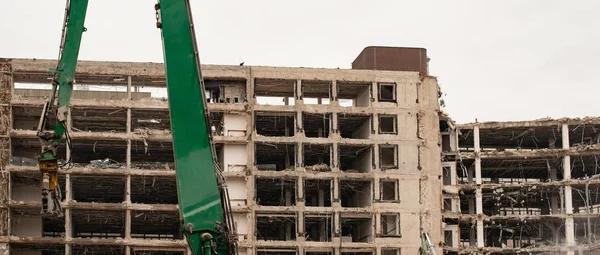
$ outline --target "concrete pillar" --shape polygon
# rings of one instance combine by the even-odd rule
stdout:
[[[332,134],[338,134],[339,136],[338,125],[338,113],[331,113],[331,129],[330,129]]]
[[[474,130],[474,142],[475,162],[475,172],[476,184],[480,185],[481,183],[482,185],[481,166],[481,161],[480,154],[481,150],[480,146],[479,127],[475,125]]]
[[[481,248],[485,246],[484,237],[484,231],[483,220],[479,218],[483,216],[482,203],[482,193],[481,186],[482,182],[481,165],[481,161],[480,154],[481,150],[480,146],[479,127],[474,125],[474,141],[475,163],[475,173],[476,183],[478,187],[476,191],[476,213],[478,217],[477,224],[477,247]]]
[[[305,221],[303,212],[298,212],[297,217],[296,225],[297,235],[296,241],[304,241],[305,235],[304,221]]]
[[[378,84],[375,80],[371,85],[371,99],[370,106],[374,105],[373,104],[373,102],[377,102],[378,100]]]
[[[304,197],[304,181],[302,176],[299,176],[297,180],[297,193],[296,195],[298,199],[296,200],[299,202],[304,202],[305,198]]]
[[[331,145],[330,160],[330,166],[333,172],[337,172],[340,171],[339,166],[339,146],[337,142],[335,142]]]
[[[330,92],[331,90],[330,97],[330,101],[336,101],[338,100],[337,96],[338,98],[337,80],[333,80],[332,82]],[[329,103],[332,104],[332,102]]]
[[[333,202],[338,202],[340,201],[339,192],[340,187],[339,186],[339,181],[340,181],[338,177],[334,177],[333,182]]]
[[[380,195],[381,195],[380,179],[377,177],[375,177],[374,180],[373,184],[374,186],[373,191],[373,196],[374,202],[379,201],[380,201],[381,197]]]
[[[565,185],[564,189],[565,191],[565,211],[567,215],[565,222],[565,234],[567,249],[567,255],[573,255],[574,253],[573,246],[575,246],[574,225],[573,215],[572,196],[572,189],[570,185]],[[570,156],[568,155],[563,157],[563,172],[564,180],[571,180],[571,169]],[[570,145],[569,138],[569,129],[568,124],[563,124],[561,129],[562,133],[562,149],[569,149]]]
[[[304,145],[302,142],[298,142],[297,144],[296,155],[296,170],[300,171],[299,167],[304,167],[304,158],[303,153]]]

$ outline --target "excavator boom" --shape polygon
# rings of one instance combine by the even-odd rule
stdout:
[[[155,6],[157,27],[161,29],[173,142],[180,217],[182,224],[182,230],[193,254],[237,254],[235,230],[224,177],[217,163],[212,142],[209,114],[206,108],[204,94],[204,85],[196,42],[189,0],[160,0]],[[53,81],[53,93],[43,110],[38,129],[38,135],[42,144],[42,154],[39,159],[40,170],[43,177],[42,188],[43,212],[62,215],[60,204],[60,190],[57,177],[58,168],[57,149],[64,134],[69,147],[70,139],[66,123],[78,56],[87,8],[88,0],[72,0],[67,2],[59,62]],[[57,115],[56,126],[53,133],[44,132],[47,121],[52,111]],[[55,100],[57,90],[58,94],[57,106]]]

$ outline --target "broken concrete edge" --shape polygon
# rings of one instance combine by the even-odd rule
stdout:
[[[555,126],[559,126],[563,124],[576,125],[582,125],[591,124],[596,125],[600,124],[600,117],[596,116],[588,116],[580,118],[559,118],[555,119],[551,118],[545,118],[533,120],[515,121],[498,121],[480,122],[476,122],[461,124],[457,124],[457,129],[473,129],[476,125],[481,129],[500,129],[504,128],[527,127],[536,127]]]
[[[476,153],[475,152],[467,153],[463,152],[458,154],[461,160],[475,159],[479,156],[482,159],[502,159],[525,158],[559,158],[565,156],[587,156],[600,155],[600,144],[595,144],[593,145],[589,145],[577,146],[566,149],[540,149],[525,151],[527,150],[513,151],[488,151]]]

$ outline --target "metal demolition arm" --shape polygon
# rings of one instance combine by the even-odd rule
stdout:
[[[175,160],[179,208],[183,231],[192,252],[197,255],[222,254],[237,254],[237,246],[235,230],[224,177],[216,161],[209,124],[209,114],[205,107],[204,88],[189,2],[185,0],[164,0],[155,5],[157,26],[162,29],[162,37]],[[40,170],[43,176],[42,199],[44,212],[62,214],[57,174],[58,169],[57,148],[61,141],[63,134],[67,136],[67,146],[71,146],[66,121],[82,34],[85,30],[84,23],[88,0],[67,1],[58,68],[54,72],[52,95],[44,108],[38,129],[38,135],[42,144],[42,154],[39,159]],[[55,111],[57,118],[56,126],[53,133],[44,132],[49,113]],[[58,106],[54,108],[54,99],[58,88]]]
[[[71,144],[66,122],[74,81],[74,77],[82,35],[85,30],[84,23],[88,2],[88,0],[77,0],[73,1],[68,1],[66,6],[57,68],[54,70],[50,70],[53,75],[52,84],[52,93],[48,100],[44,106],[38,127],[38,137],[42,146],[41,154],[38,160],[40,169],[42,176],[41,194],[42,198],[42,214],[53,214],[62,216],[63,212],[60,204],[61,194],[57,176],[59,166],[57,158],[57,150],[64,134],[67,140],[67,147]],[[56,114],[56,122],[53,132],[45,132],[48,122],[48,118],[51,113]],[[67,162],[60,164],[61,168],[70,164],[70,158],[67,154]],[[58,92],[58,102],[55,101]],[[69,148],[66,152],[71,152]]]
[[[189,0],[159,0],[155,7],[157,19],[157,27],[161,29],[164,55],[164,59],[175,161],[179,208],[185,235],[191,251],[195,254],[237,254],[236,237],[225,180],[217,163],[210,130],[209,114],[206,108],[205,102],[204,84],[196,41]]]

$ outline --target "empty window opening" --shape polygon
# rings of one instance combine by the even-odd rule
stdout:
[[[398,167],[397,149],[397,145],[380,145],[379,149],[380,157],[380,168],[383,169],[397,169]]]
[[[71,162],[74,167],[105,168],[125,168],[126,143],[123,141],[102,141],[90,140],[72,139]],[[33,161],[37,161],[37,158],[40,153],[40,144],[37,138],[11,138],[12,149],[11,151],[14,158],[13,163],[18,164],[33,164]],[[66,151],[66,145],[64,142],[57,148],[57,156],[60,164],[66,163],[65,159],[67,158]],[[95,164],[105,160],[111,164]]]
[[[126,200],[125,199],[126,177],[122,176],[71,176],[72,195],[72,199],[79,202],[115,203],[120,203]]]
[[[42,111],[42,106],[36,107],[30,107],[12,106],[13,123],[13,129],[20,130],[37,130],[37,129]],[[53,130],[56,124],[56,118],[48,118],[45,130],[48,131]],[[2,110],[2,114],[7,114],[4,116],[8,116],[8,108],[0,108],[4,110]],[[15,91],[16,96],[17,91]]]
[[[171,170],[175,169],[174,162],[173,143],[171,142],[147,141],[145,140],[133,140],[131,143],[131,169],[150,169]]]
[[[12,209],[11,227],[11,231],[10,235],[24,237],[52,237],[65,238],[64,217],[51,217],[53,216],[43,217],[39,215],[39,210],[27,209]]]
[[[305,241],[326,242],[331,242],[333,234],[333,219],[332,215],[305,215],[304,221],[306,226],[304,227],[305,233]]]
[[[72,254],[95,254],[99,255],[101,254],[120,255],[125,254],[125,246],[115,246],[97,245],[99,246],[91,245],[73,245],[72,248]],[[67,253],[62,253],[65,254]]]
[[[372,192],[371,181],[345,180],[340,180],[340,186],[341,206],[344,207],[367,207],[371,205],[372,196]]]
[[[256,218],[256,239],[264,241],[289,241],[296,240],[296,218],[295,214],[258,214]]]
[[[378,83],[379,89],[379,101],[382,102],[396,102],[396,84],[394,83]]]
[[[257,100],[256,99],[257,104],[266,105],[294,105],[295,100],[296,86],[296,80],[270,79],[255,79],[255,87],[254,94]]]
[[[451,230],[444,230],[444,245],[447,247],[452,247],[453,243],[453,234]]]
[[[372,255],[375,253],[373,252],[341,252],[341,255]]]
[[[297,251],[293,248],[269,248],[257,247],[256,250],[256,255],[297,255]]]
[[[381,180],[380,184],[381,190],[381,200],[384,201],[398,201],[399,199],[399,186],[398,188],[399,183],[398,180]]]
[[[38,202],[40,199],[40,184],[42,181],[41,175],[38,173],[10,173],[10,182],[12,186],[12,195],[11,199],[17,201],[33,201]],[[63,200],[66,198],[66,179],[65,175],[59,175],[58,178],[61,189],[61,196]],[[39,208],[37,212],[39,216]]]
[[[170,123],[170,114],[168,109],[159,109],[145,110],[131,109],[131,131],[134,132],[139,129],[143,129],[162,130],[169,133],[171,128]]]
[[[360,215],[342,215],[340,221],[342,233],[341,235],[342,242],[371,242],[373,239],[373,223],[372,216]]]
[[[396,237],[400,236],[400,224],[399,215],[395,214],[382,214],[381,217],[381,232],[382,236],[387,236]]]
[[[381,254],[384,255],[401,255],[400,250],[401,249],[382,249],[382,250]]]
[[[223,136],[225,132],[224,122],[223,118],[224,114],[221,112],[215,112],[211,111],[210,114],[210,120],[211,134],[214,136]],[[244,130],[245,128],[245,123],[244,125]]]
[[[205,80],[205,98],[206,102],[213,103],[240,103],[246,101],[246,80]]]
[[[131,194],[130,194],[132,203],[159,204],[178,204],[176,180],[174,176],[165,177],[149,176],[131,176]]]
[[[379,133],[382,134],[397,134],[397,116],[395,115],[379,115]]]
[[[305,203],[306,206],[311,207],[331,207],[331,199],[332,191],[331,193],[332,184],[332,180],[324,179],[304,179]]]
[[[179,218],[178,212],[145,211],[131,211],[131,237],[145,239],[164,240],[183,239],[180,229],[181,224]]]
[[[296,203],[296,179],[272,178],[259,178],[257,177],[255,181],[255,187],[256,201],[258,205],[269,206],[294,206]]]
[[[328,144],[303,144],[303,160],[304,160],[303,164],[306,170],[313,171],[329,171],[331,170],[330,166],[331,158],[332,151],[331,150],[332,145]]]
[[[330,130],[331,124],[331,113],[320,114],[316,114],[303,112],[302,123],[303,121],[303,127],[304,133],[306,137],[329,137]]]
[[[73,107],[71,110],[72,131],[97,132],[126,132],[127,114],[127,109],[97,109]]]
[[[444,198],[443,201],[443,210],[447,212],[449,212],[453,211],[452,206],[452,199],[450,198]]]
[[[294,136],[295,132],[295,112],[255,112],[255,128],[258,135],[267,136],[285,136],[287,137]]]
[[[292,170],[295,168],[296,160],[296,150],[297,146],[295,144],[277,143],[274,144],[270,143],[255,143],[255,153],[256,157],[255,160],[258,170],[269,171],[273,171]]]
[[[302,93],[302,97],[304,104],[329,104],[330,94],[332,81],[306,80],[301,80]]]
[[[89,237],[112,238],[124,238],[125,211],[112,211],[90,210],[72,210],[72,214],[73,238]]]
[[[371,172],[372,164],[372,145],[339,145],[339,154],[340,170],[345,172],[356,173],[366,173]]]
[[[42,237],[57,237],[64,238],[65,236],[65,221],[63,217],[43,217],[42,220],[42,225],[43,233]]]
[[[442,134],[442,151],[444,152],[448,152],[452,151],[451,144],[450,134]]]
[[[371,82],[357,82],[337,81],[337,89],[338,99],[341,106],[350,107],[366,107],[370,106],[371,102]]]
[[[30,254],[51,255],[62,255],[66,254],[65,251],[65,244],[45,244],[38,242],[33,243],[29,243],[25,244],[13,243],[10,244],[10,248],[11,254]],[[8,254],[8,252],[4,253],[5,250],[2,250],[4,254]]]
[[[454,168],[451,166],[443,166],[442,169],[443,185],[454,185],[454,183],[452,181],[454,173]]]
[[[350,114],[340,113],[338,115],[338,129],[342,138],[364,139],[368,139],[371,133],[372,129],[371,119],[371,115]]]
[[[305,251],[305,255],[332,255],[336,253],[332,250],[330,251]],[[317,250],[321,250],[323,249],[319,249]]]

